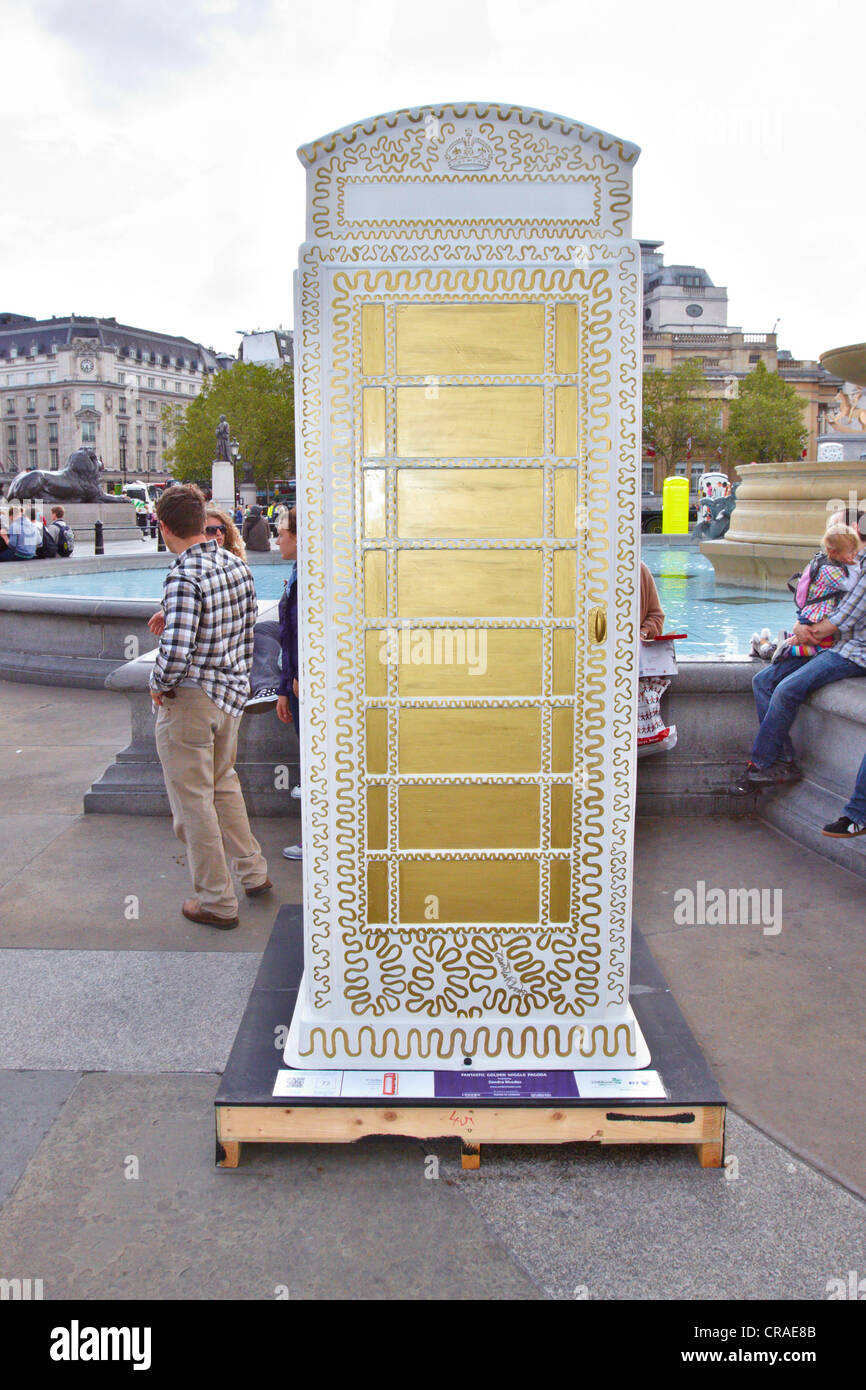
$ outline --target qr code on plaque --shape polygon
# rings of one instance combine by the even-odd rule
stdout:
[[[302,1076],[288,1076],[284,1083],[287,1089],[304,1089],[306,1082],[306,1078]]]

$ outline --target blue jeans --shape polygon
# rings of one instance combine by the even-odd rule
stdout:
[[[852,820],[862,824],[866,824],[866,756],[864,756],[859,769],[853,794],[844,809],[844,814]]]
[[[792,657],[768,667],[752,680],[760,724],[759,731],[752,748],[751,761],[758,767],[765,768],[779,760],[793,760],[794,754],[789,732],[801,704],[815,690],[841,679],[866,676],[866,669],[831,650],[824,650],[812,658]]]

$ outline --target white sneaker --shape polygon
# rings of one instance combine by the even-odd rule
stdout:
[[[265,710],[269,708],[275,707],[277,702],[278,692],[275,688],[266,688],[260,690],[254,695],[249,698],[245,706],[245,710],[257,712]]]
[[[303,856],[303,849],[301,845],[292,845],[284,848],[282,852],[285,859],[292,860],[302,860]]]
[[[301,800],[301,789],[300,785],[296,785],[296,786],[292,788],[290,794],[293,799]]]

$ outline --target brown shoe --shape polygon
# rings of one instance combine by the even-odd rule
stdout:
[[[254,898],[263,894],[270,890],[273,886],[272,882],[268,877],[262,884],[244,888],[247,898]]]
[[[209,925],[222,929],[231,929],[238,925],[239,920],[237,916],[230,918],[213,913],[201,907],[198,899],[190,899],[183,902],[182,913],[186,918],[197,923]]]

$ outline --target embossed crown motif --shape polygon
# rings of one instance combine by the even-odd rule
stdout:
[[[448,146],[445,153],[449,168],[458,171],[476,171],[488,169],[494,155],[491,146],[467,129],[466,131]]]

